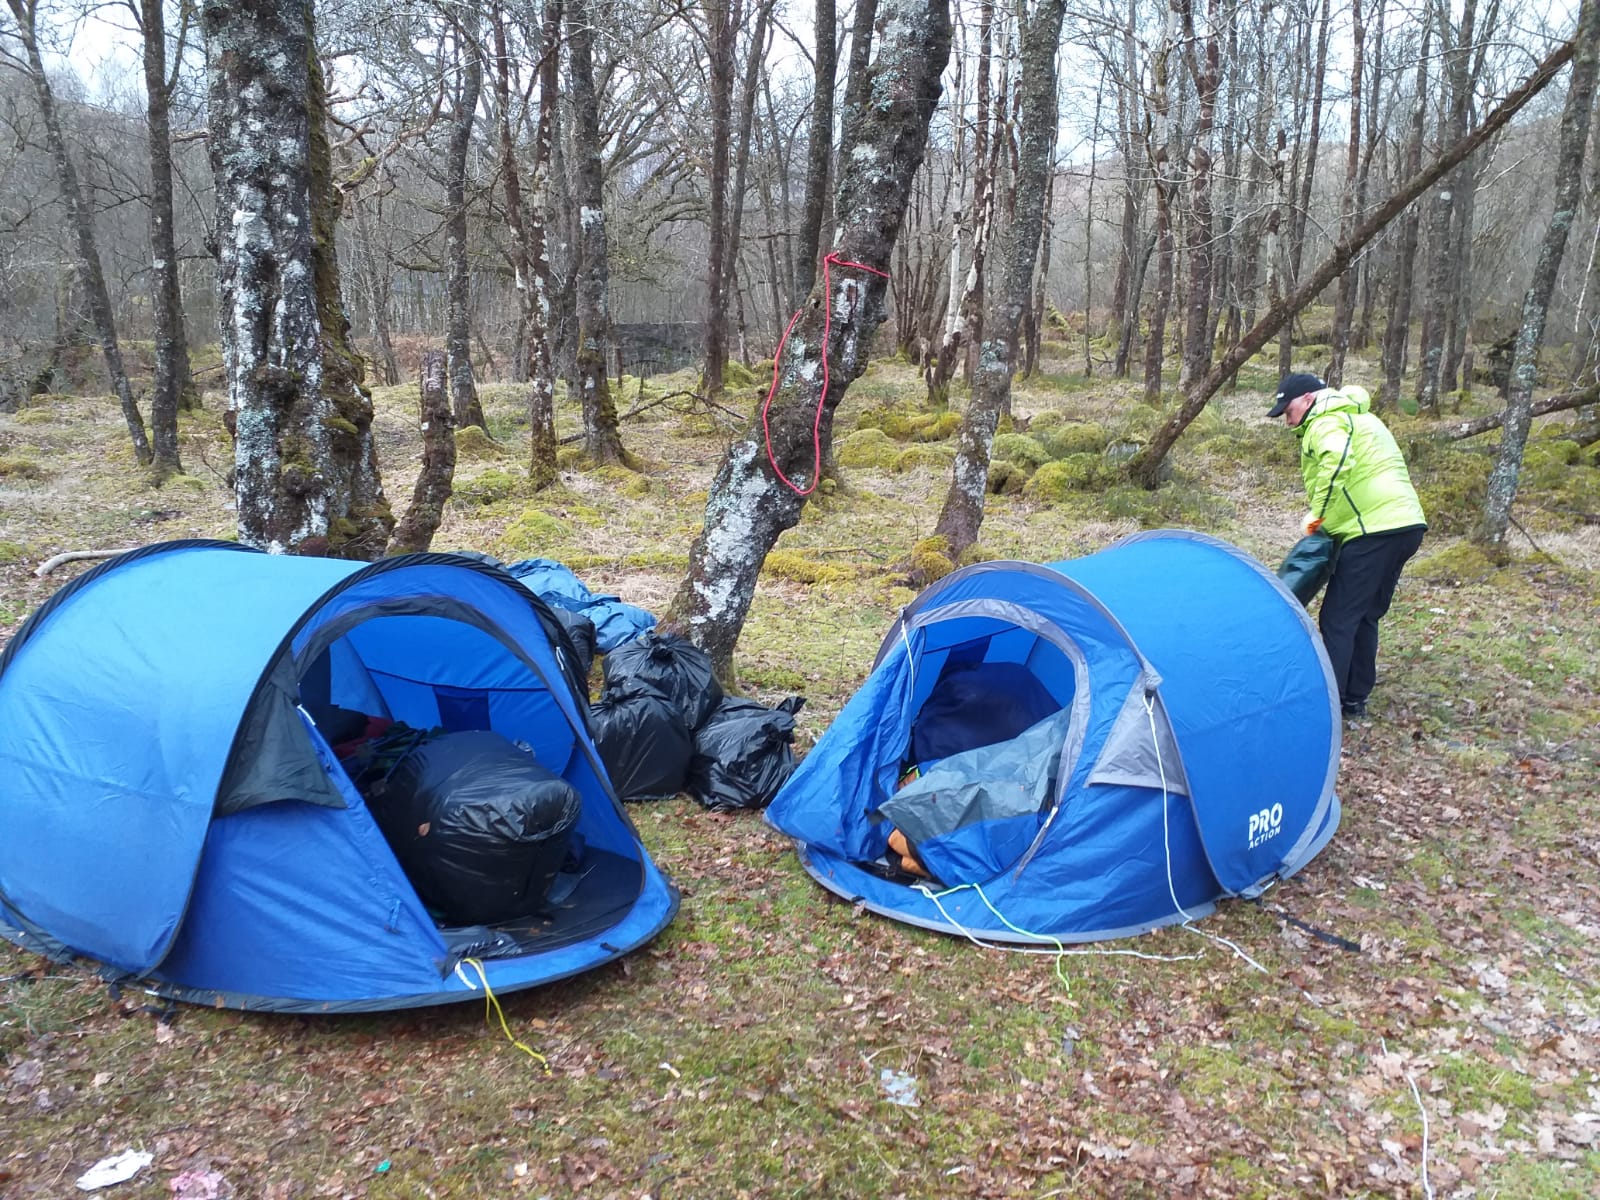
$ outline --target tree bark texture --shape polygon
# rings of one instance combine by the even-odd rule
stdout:
[[[504,194],[506,223],[510,231],[509,248],[518,313],[512,353],[512,380],[524,383],[531,378],[533,350],[530,344],[531,328],[538,319],[534,311],[535,297],[527,204],[522,192],[521,167],[512,125],[512,71],[502,7],[497,1],[491,9],[490,15],[494,52],[493,86],[501,179]]]
[[[446,355],[439,350],[429,350],[422,356],[419,383],[419,419],[423,439],[422,462],[408,509],[395,527],[388,549],[389,555],[427,551],[442,519],[444,508],[452,493],[456,450],[451,402],[446,383]]]
[[[1194,0],[1181,0],[1185,55],[1195,87],[1198,104],[1197,120],[1190,151],[1190,208],[1187,232],[1189,277],[1179,389],[1185,392],[1193,380],[1203,375],[1212,358],[1211,304],[1213,284],[1213,243],[1212,154],[1217,96],[1221,81],[1218,27],[1220,17],[1218,0],[1210,0],[1202,58],[1195,53]]]
[[[1321,122],[1331,22],[1331,0],[1322,0],[1320,16],[1317,21],[1317,45],[1315,62],[1291,68],[1306,71],[1312,89],[1309,108],[1309,128],[1304,145],[1296,145],[1295,174],[1290,191],[1293,204],[1288,216],[1287,259],[1287,286],[1292,287],[1298,283],[1302,268],[1307,224],[1320,144]],[[1292,365],[1292,324],[1283,329],[1279,347],[1279,375],[1288,374]],[[1310,52],[1308,27],[1304,49],[1308,57]],[[1297,109],[1296,137],[1301,129]],[[1296,80],[1297,90],[1301,80]]]
[[[661,623],[681,633],[707,652],[721,677],[730,678],[733,652],[750,606],[761,567],[780,534],[798,522],[807,495],[815,488],[831,437],[832,415],[851,381],[865,369],[873,333],[884,320],[887,274],[915,173],[923,157],[929,123],[940,94],[940,78],[949,57],[951,33],[947,0],[882,0],[878,7],[880,35],[875,58],[853,80],[845,117],[835,209],[840,230],[821,287],[814,288],[776,362],[774,390],[766,410],[729,449],[710,488],[702,529],[691,547],[689,568]]]
[[[235,416],[235,486],[240,541],[276,552],[322,553],[370,560],[383,552],[393,521],[381,489],[371,434],[372,403],[361,387],[362,364],[349,348],[338,283],[328,142],[323,124],[323,85],[313,46],[310,4],[305,0],[239,0],[209,3],[202,15],[207,44],[211,159],[218,202],[220,319],[230,410]]]
[[[740,284],[739,262],[742,250],[743,220],[753,136],[756,102],[770,39],[770,22],[775,0],[751,0],[756,7],[756,22],[749,42],[741,87],[737,137],[731,151],[732,188],[727,201],[727,229],[725,241],[723,283],[725,294],[731,294],[737,305],[739,354],[742,361],[749,366],[749,346],[746,329],[744,288]]]
[[[1510,371],[1510,386],[1501,443],[1489,477],[1483,522],[1474,540],[1500,560],[1507,556],[1505,541],[1530,426],[1537,357],[1543,339],[1548,310],[1570,230],[1581,201],[1583,163],[1595,93],[1597,68],[1600,64],[1600,0],[1584,0],[1579,11],[1572,72],[1561,119],[1555,168],[1553,211],[1540,248],[1524,303]]]
[[[182,472],[177,433],[177,413],[192,389],[177,269],[178,263],[174,229],[174,202],[170,121],[170,101],[175,78],[169,78],[166,57],[166,37],[163,0],[140,0],[139,19],[142,37],[143,67],[147,106],[146,120],[151,180],[149,221],[152,256],[151,294],[154,343],[154,375],[151,398],[151,432],[154,469],[158,477]]]
[[[1152,61],[1152,95],[1148,108],[1146,141],[1155,195],[1155,227],[1156,289],[1151,305],[1144,363],[1144,403],[1158,407],[1161,401],[1167,318],[1172,301],[1174,282],[1173,204],[1176,182],[1168,176],[1175,138],[1171,132],[1170,93],[1171,57],[1175,50],[1172,34],[1173,9],[1168,6],[1160,43]]]
[[[999,270],[992,287],[972,393],[960,429],[950,483],[935,529],[935,536],[943,538],[949,561],[957,564],[977,540],[983,517],[993,440],[1000,416],[1008,409],[1022,323],[1029,306],[1044,217],[1052,155],[1058,123],[1055,61],[1066,0],[1042,0],[1031,17],[1021,13],[1020,137],[1014,218],[997,233],[994,258]]]
[[[837,74],[837,37],[835,0],[816,0],[814,22],[816,44],[813,97],[808,139],[803,204],[794,259],[794,304],[798,306],[800,299],[809,295],[815,282],[833,141],[834,94]]]
[[[1452,233],[1462,180],[1462,171],[1456,171],[1442,181],[1427,208],[1427,285],[1418,348],[1420,372],[1416,397],[1419,408],[1426,413],[1437,413],[1441,391],[1448,389],[1443,372],[1450,310],[1453,302],[1454,244]],[[1454,144],[1466,135],[1473,87],[1468,71],[1474,34],[1476,0],[1465,0],[1461,21],[1454,33],[1443,71],[1449,84],[1447,113],[1441,131],[1441,146]],[[1446,28],[1448,13],[1441,13],[1441,21]]]
[[[453,409],[457,428],[476,426],[486,431],[486,421],[477,392],[471,356],[470,266],[468,258],[468,222],[466,185],[467,163],[472,143],[472,133],[483,84],[483,65],[476,9],[469,6],[452,18],[460,63],[460,82],[450,126],[445,167],[446,199],[446,241],[448,317],[447,348]]]
[[[76,270],[86,294],[86,300],[112,388],[119,402],[138,464],[152,463],[152,449],[128,380],[117,335],[114,313],[106,283],[94,231],[94,214],[80,183],[70,154],[37,41],[37,0],[4,0],[17,25],[45,135],[47,149],[72,220]]]
[[[1344,187],[1341,197],[1340,236],[1347,236],[1356,219],[1358,182],[1361,173],[1363,74],[1365,63],[1365,0],[1352,0],[1352,58],[1350,94],[1350,122]],[[1357,271],[1354,266],[1339,276],[1330,347],[1330,362],[1326,375],[1327,382],[1334,387],[1342,386],[1345,360],[1349,347],[1354,308]]]
[[[706,276],[706,307],[703,329],[702,391],[710,400],[719,398],[723,388],[722,375],[727,359],[727,304],[724,288],[727,270],[727,214],[729,186],[729,164],[735,65],[735,43],[742,16],[742,0],[705,0],[710,115],[709,167],[706,182],[708,193]]]
[[[608,255],[600,153],[601,141],[598,100],[593,73],[593,29],[586,0],[568,0],[566,7],[573,123],[573,190],[578,209],[576,302],[577,323],[576,380],[581,403],[585,453],[595,465],[624,463],[625,457],[605,364],[611,333],[608,294]]]
[[[1402,216],[1396,246],[1388,309],[1381,356],[1382,379],[1376,406],[1379,411],[1390,409],[1398,403],[1407,359],[1414,288],[1414,270],[1420,230],[1420,214],[1413,205]],[[1425,24],[1416,75],[1415,100],[1400,178],[1412,178],[1420,171],[1428,101],[1427,97],[1430,27]]]
[[[1276,302],[1186,395],[1182,404],[1128,463],[1129,479],[1152,490],[1159,482],[1162,464],[1179,436],[1202,410],[1221,385],[1331,283],[1363,247],[1414,200],[1502,128],[1552,81],[1574,54],[1574,42],[1566,42],[1541,61],[1527,79],[1500,102],[1479,127],[1458,144],[1443,149],[1436,161],[1405,183],[1359,225],[1348,238],[1341,239],[1327,258],[1286,297]]]
[[[980,0],[979,53],[975,78],[976,108],[972,156],[972,195],[967,211],[970,218],[971,253],[959,298],[951,294],[952,318],[930,370],[925,373],[929,403],[938,406],[948,402],[950,385],[961,351],[982,333],[985,260],[992,233],[995,212],[994,173],[991,161],[991,136],[991,108],[996,113],[998,127],[1000,105],[991,105],[991,69],[993,54],[993,24],[994,6],[992,0]]]
[[[529,308],[529,416],[530,436],[529,487],[536,492],[556,482],[558,442],[554,417],[554,384],[557,375],[552,347],[551,320],[554,273],[550,253],[547,216],[551,186],[552,145],[558,92],[558,66],[562,12],[560,0],[545,0],[541,30],[541,56],[538,74],[540,95],[531,178],[531,195],[526,217],[527,245],[533,301]]]

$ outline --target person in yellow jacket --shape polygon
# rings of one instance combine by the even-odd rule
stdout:
[[[1370,395],[1362,387],[1329,388],[1317,375],[1291,373],[1280,382],[1269,417],[1281,416],[1301,441],[1301,466],[1309,509],[1302,524],[1307,535],[1320,529],[1340,542],[1336,565],[1322,602],[1319,624],[1346,718],[1362,718],[1375,681],[1379,622],[1388,611],[1404,565],[1420,549],[1427,523],[1399,446],[1383,422],[1370,411]]]

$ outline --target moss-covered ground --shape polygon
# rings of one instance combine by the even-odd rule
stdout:
[[[634,810],[643,840],[684,893],[680,916],[651,946],[587,976],[503,998],[509,1031],[549,1059],[547,1075],[476,1005],[338,1019],[180,1008],[169,1022],[82,972],[0,949],[0,1197],[67,1197],[90,1164],[132,1146],[155,1160],[116,1196],[459,1198],[479,1197],[1422,1196],[1586,1197],[1600,1191],[1600,529],[1593,525],[1595,453],[1561,438],[1561,417],[1538,424],[1513,564],[1496,569],[1466,544],[1494,438],[1444,444],[1420,418],[1396,417],[1434,527],[1387,620],[1371,718],[1347,729],[1339,778],[1345,822],[1326,852],[1259,906],[1233,902],[1205,921],[1066,957],[1006,955],[867,915],[817,888],[758,814],[712,815],[685,798]],[[1178,445],[1169,481],[1153,493],[1120,486],[1113,468],[1154,424],[1133,383],[1082,379],[1065,349],[1038,380],[1019,382],[1000,471],[978,553],[1042,561],[1088,553],[1141,526],[1183,525],[1216,533],[1272,564],[1294,538],[1302,506],[1292,441],[1259,390],[1223,394]],[[799,749],[809,747],[868,671],[879,640],[912,594],[904,582],[914,547],[929,536],[947,481],[951,414],[922,408],[914,368],[882,361],[850,392],[837,418],[840,472],[771,555],[737,655],[738,686],[760,700],[804,694]],[[528,492],[523,389],[489,384],[482,393],[492,436],[462,447],[456,492],[434,547],[565,560],[594,588],[660,611],[681,579],[714,469],[732,431],[726,411],[665,394],[694,386],[689,376],[619,388],[624,439],[642,471],[587,471],[570,451],[554,488]],[[218,398],[182,420],[185,477],[152,491],[136,473],[116,404],[106,396],[52,395],[0,420],[0,640],[85,563],[32,574],[52,554],[234,532]],[[378,391],[377,429],[389,499],[404,506],[420,446],[413,386]],[[1317,939],[1281,913],[1360,945],[1356,953]],[[760,382],[729,395],[729,408],[748,413]],[[1271,386],[1265,359],[1246,382]]]

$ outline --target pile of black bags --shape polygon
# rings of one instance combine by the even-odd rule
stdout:
[[[793,696],[774,708],[723,694],[708,655],[679,636],[651,631],[614,649],[603,658],[604,686],[600,700],[591,706],[591,722],[600,753],[619,796],[625,801],[664,799],[686,790],[712,810],[764,808],[794,768],[793,733],[803,699]]]

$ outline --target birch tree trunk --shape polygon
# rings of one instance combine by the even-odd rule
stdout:
[[[1525,299],[1511,367],[1509,395],[1500,446],[1488,482],[1484,518],[1474,540],[1500,562],[1509,558],[1506,538],[1531,420],[1531,408],[1538,352],[1543,338],[1547,314],[1571,226],[1581,201],[1582,168],[1594,100],[1597,68],[1600,63],[1600,0],[1584,0],[1579,11],[1573,68],[1560,125],[1553,188],[1555,195],[1552,215],[1541,245]]]
[[[1331,21],[1331,0],[1321,0],[1321,12],[1316,24],[1318,31],[1315,63],[1308,65],[1312,91],[1309,110],[1309,129],[1304,146],[1296,145],[1296,169],[1300,171],[1291,189],[1293,208],[1288,214],[1286,279],[1289,287],[1297,286],[1301,275],[1308,218],[1320,144],[1321,120]],[[1287,374],[1292,366],[1292,325],[1282,331],[1279,347],[1279,376]],[[1296,134],[1301,129],[1297,119]],[[1299,156],[1304,149],[1303,163]]]
[[[1170,57],[1174,51],[1172,33],[1174,10],[1170,5],[1166,9],[1160,42],[1152,61],[1152,94],[1148,107],[1146,138],[1155,196],[1156,290],[1151,307],[1144,365],[1144,403],[1159,407],[1162,391],[1161,377],[1164,361],[1167,319],[1172,300],[1174,278],[1173,195],[1177,184],[1167,176],[1171,152],[1169,83],[1171,74]]]
[[[599,110],[593,70],[593,29],[586,0],[566,0],[573,121],[573,191],[578,208],[576,306],[577,323],[576,380],[581,403],[585,453],[594,465],[624,464],[626,459],[606,370],[606,353],[611,336],[608,294],[608,256],[601,164]]]
[[[1398,404],[1406,364],[1414,289],[1414,270],[1420,230],[1420,214],[1414,205],[1403,214],[1397,240],[1381,359],[1382,376],[1376,408],[1382,412]],[[1412,177],[1420,170],[1426,121],[1429,53],[1431,27],[1425,23],[1416,74],[1416,96],[1401,175],[1402,179]]]
[[[707,226],[708,236],[706,259],[706,307],[703,326],[702,390],[708,399],[717,400],[723,391],[722,373],[727,360],[727,303],[724,288],[728,263],[726,246],[730,133],[732,114],[736,34],[742,19],[742,0],[705,0],[711,138],[706,186],[709,194]]]
[[[981,335],[985,260],[992,231],[995,206],[993,175],[990,162],[991,126],[991,67],[993,55],[993,24],[994,6],[992,0],[979,0],[979,53],[975,81],[976,109],[972,155],[973,185],[970,206],[971,254],[959,297],[951,293],[951,319],[926,380],[930,405],[945,405],[961,351],[976,337]]]
[[[740,357],[749,366],[749,348],[746,330],[744,293],[738,268],[742,250],[743,220],[755,119],[756,101],[770,40],[770,20],[776,0],[751,0],[756,6],[756,20],[748,47],[741,87],[737,136],[731,152],[732,186],[728,201],[724,278],[724,290],[731,293],[737,302]]]
[[[1352,0],[1352,59],[1350,93],[1350,122],[1344,187],[1341,200],[1340,237],[1347,237],[1356,219],[1358,196],[1358,181],[1361,171],[1363,78],[1365,62],[1365,0]],[[1355,299],[1356,269],[1352,267],[1339,276],[1332,330],[1330,363],[1326,378],[1330,386],[1342,386],[1344,365],[1349,346]]]
[[[834,95],[837,71],[837,40],[835,0],[816,0],[814,26],[816,44],[812,109],[808,140],[802,215],[794,258],[794,304],[809,295],[815,281],[833,140]]]
[[[235,418],[235,488],[240,542],[267,550],[371,559],[381,555],[394,522],[381,487],[371,433],[372,405],[361,385],[362,366],[348,344],[335,255],[330,153],[325,129],[323,81],[314,46],[311,4],[306,0],[238,0],[205,8],[211,155],[220,237],[218,292],[229,407]]]
[[[446,180],[446,203],[448,328],[447,339],[448,367],[456,427],[475,426],[487,430],[484,413],[477,394],[471,356],[470,288],[471,278],[468,250],[466,175],[474,122],[483,84],[483,66],[476,9],[468,6],[452,17],[460,63],[460,80],[450,132],[445,168]]]
[[[438,350],[428,350],[422,357],[419,381],[419,423],[423,438],[422,462],[408,509],[395,528],[387,551],[389,555],[427,551],[441,521],[444,508],[452,493],[456,450],[451,404],[446,384],[446,356]]]
[[[124,367],[112,305],[104,276],[94,230],[94,213],[80,183],[69,151],[37,41],[38,0],[4,0],[16,24],[44,130],[46,146],[72,220],[75,254],[74,266],[82,284],[113,392],[118,399],[138,464],[145,465],[152,463],[152,449]]]
[[[550,254],[547,216],[551,186],[551,161],[558,88],[558,65],[562,12],[560,0],[544,0],[541,29],[539,74],[539,104],[531,177],[531,194],[526,215],[528,252],[533,302],[529,309],[529,418],[530,434],[529,487],[536,492],[556,481],[558,442],[554,420],[554,388],[556,373],[550,328],[555,277]]]
[[[976,542],[983,517],[993,440],[1000,416],[1008,409],[1023,316],[1028,311],[1044,216],[1050,166],[1058,123],[1055,62],[1066,0],[1041,0],[1033,13],[1019,12],[1021,55],[1021,140],[1017,169],[1014,218],[997,232],[994,260],[997,265],[972,392],[959,433],[951,480],[935,529],[935,537],[944,539],[944,552],[954,566]]]
[[[1419,339],[1419,379],[1416,400],[1422,412],[1438,413],[1440,393],[1445,387],[1443,370],[1450,309],[1453,301],[1451,282],[1454,273],[1452,229],[1463,175],[1459,170],[1442,181],[1431,202],[1426,217],[1428,235],[1428,286]],[[1465,136],[1469,118],[1472,86],[1469,70],[1476,14],[1476,0],[1465,0],[1461,21],[1454,33],[1445,66],[1449,104],[1441,135],[1441,145],[1453,144]],[[1441,38],[1448,27],[1448,11],[1440,10]]]
[[[1539,94],[1574,55],[1574,42],[1563,43],[1539,63],[1530,76],[1499,103],[1479,127],[1458,144],[1444,149],[1434,162],[1402,185],[1361,223],[1347,239],[1341,239],[1329,256],[1286,297],[1276,302],[1186,395],[1182,404],[1127,466],[1130,480],[1152,490],[1159,483],[1162,465],[1172,446],[1222,384],[1332,282],[1362,248],[1413,201],[1502,128],[1534,97]]]
[[[1221,77],[1218,34],[1219,0],[1210,0],[1202,62],[1195,53],[1194,0],[1180,0],[1186,58],[1196,89],[1198,111],[1190,158],[1190,212],[1187,227],[1189,278],[1179,389],[1184,392],[1208,368],[1212,357],[1213,337],[1211,315],[1213,280],[1212,157],[1216,102]]]
[[[689,569],[661,621],[708,652],[720,677],[731,677],[733,651],[747,615],[761,567],[781,532],[797,524],[807,496],[813,492],[831,439],[833,413],[851,381],[865,370],[873,333],[884,320],[887,274],[915,173],[921,162],[952,39],[947,0],[882,0],[878,7],[880,38],[871,66],[851,81],[850,96],[860,100],[847,106],[835,207],[839,232],[821,288],[814,289],[775,364],[775,389],[767,409],[728,450],[709,492],[702,529],[691,547]]]
[[[151,398],[151,430],[154,472],[157,480],[182,471],[177,436],[178,408],[192,405],[193,390],[184,328],[175,237],[170,104],[177,73],[168,71],[163,0],[140,0],[135,14],[141,31],[143,67],[147,107],[146,122],[151,181],[149,224],[152,254],[151,297],[154,340],[154,376]],[[181,61],[190,13],[183,11],[177,58]]]

